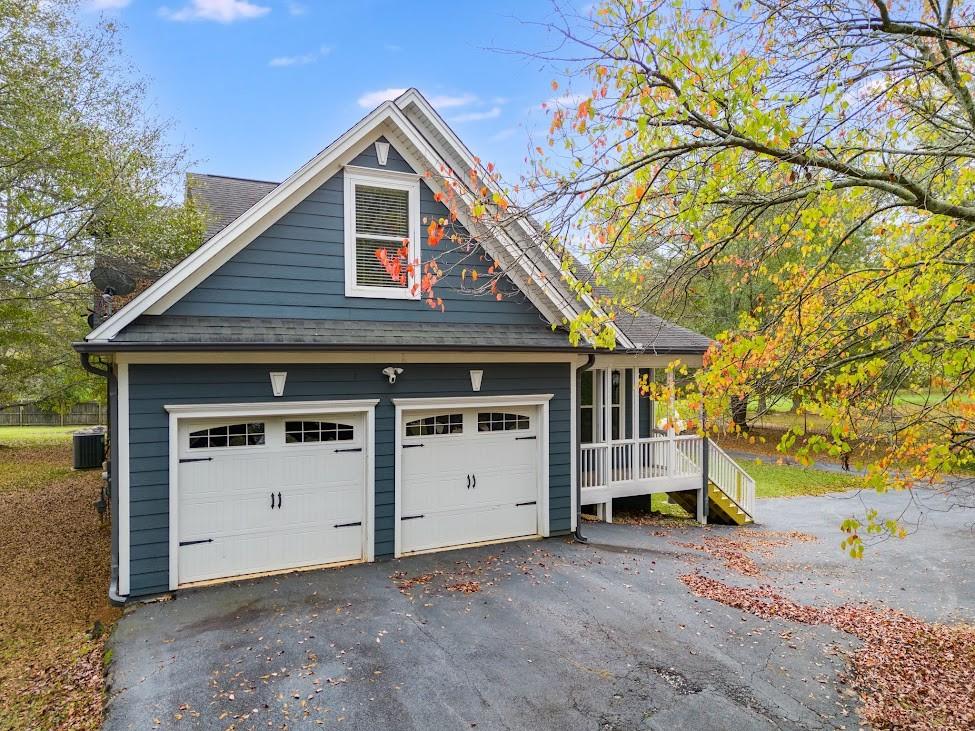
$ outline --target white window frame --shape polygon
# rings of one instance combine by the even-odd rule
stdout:
[[[344,169],[344,237],[345,297],[419,300],[422,295],[420,291],[421,270],[420,181],[418,175],[394,171],[378,170],[347,165]],[[358,285],[356,268],[355,185],[362,185],[408,191],[409,197],[409,263],[417,262],[413,277],[408,276],[406,287],[381,287]],[[390,249],[399,249],[401,242],[390,239]]]

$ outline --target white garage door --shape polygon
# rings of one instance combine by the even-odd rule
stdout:
[[[539,464],[538,409],[505,407],[493,409],[442,409],[437,411],[405,412],[403,422],[401,467],[400,552],[406,553],[538,534]]]
[[[282,417],[184,421],[180,423],[177,527],[178,539],[178,575],[180,584],[252,573],[361,559],[363,555],[366,447],[363,415],[320,414]]]

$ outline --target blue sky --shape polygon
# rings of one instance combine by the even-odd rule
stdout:
[[[429,2],[366,0],[86,0],[85,11],[119,20],[126,54],[148,80],[155,113],[174,122],[173,142],[187,146],[198,171],[278,181],[284,178],[396,89],[419,87],[475,153],[495,163],[510,180],[522,172],[530,132],[547,126],[540,104],[550,98],[555,69],[523,55],[493,49],[543,50],[555,40],[533,22],[543,21],[553,12],[549,0],[494,0],[489,3],[452,0]]]

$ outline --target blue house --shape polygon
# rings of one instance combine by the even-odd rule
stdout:
[[[722,450],[700,437],[657,428],[673,408],[639,397],[639,378],[676,360],[695,367],[711,341],[644,312],[617,316],[615,350],[570,345],[562,324],[596,303],[573,292],[572,281],[526,223],[501,228],[448,255],[430,246],[426,223],[449,214],[437,196],[444,179],[427,172],[450,170],[462,181],[479,163],[417,90],[410,90],[394,101],[383,103],[281,184],[192,174],[188,190],[210,217],[206,243],[76,344],[86,363],[98,358],[107,366],[110,386],[113,598],[124,600],[219,580],[366,561],[490,542],[563,535],[576,529],[581,505],[593,505],[609,521],[615,497],[666,492],[704,519],[746,522],[752,513],[754,483]],[[437,292],[444,308],[431,309],[414,286],[390,278],[375,250],[408,240],[412,259],[442,258]],[[484,260],[501,264],[500,298],[462,276],[462,270]]]

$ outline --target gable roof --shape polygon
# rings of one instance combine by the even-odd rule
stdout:
[[[393,102],[384,102],[282,183],[197,174],[188,175],[188,193],[206,210],[207,224],[204,244],[87,336],[86,341],[91,346],[128,343],[141,326],[128,327],[150,315],[159,318],[176,301],[254,239],[371,143],[378,134],[383,134],[400,149],[417,159],[417,169],[451,169],[461,180],[478,162],[417,90],[411,89]],[[481,241],[482,246],[501,263],[506,273],[553,326],[587,308],[600,309],[594,300],[584,296],[581,303],[563,278],[562,264],[546,246],[535,245],[541,238],[539,231],[525,220],[510,229],[493,227],[494,241]],[[664,352],[703,352],[710,344],[710,339],[648,315],[637,313],[616,320],[617,342],[622,350],[644,350]]]

